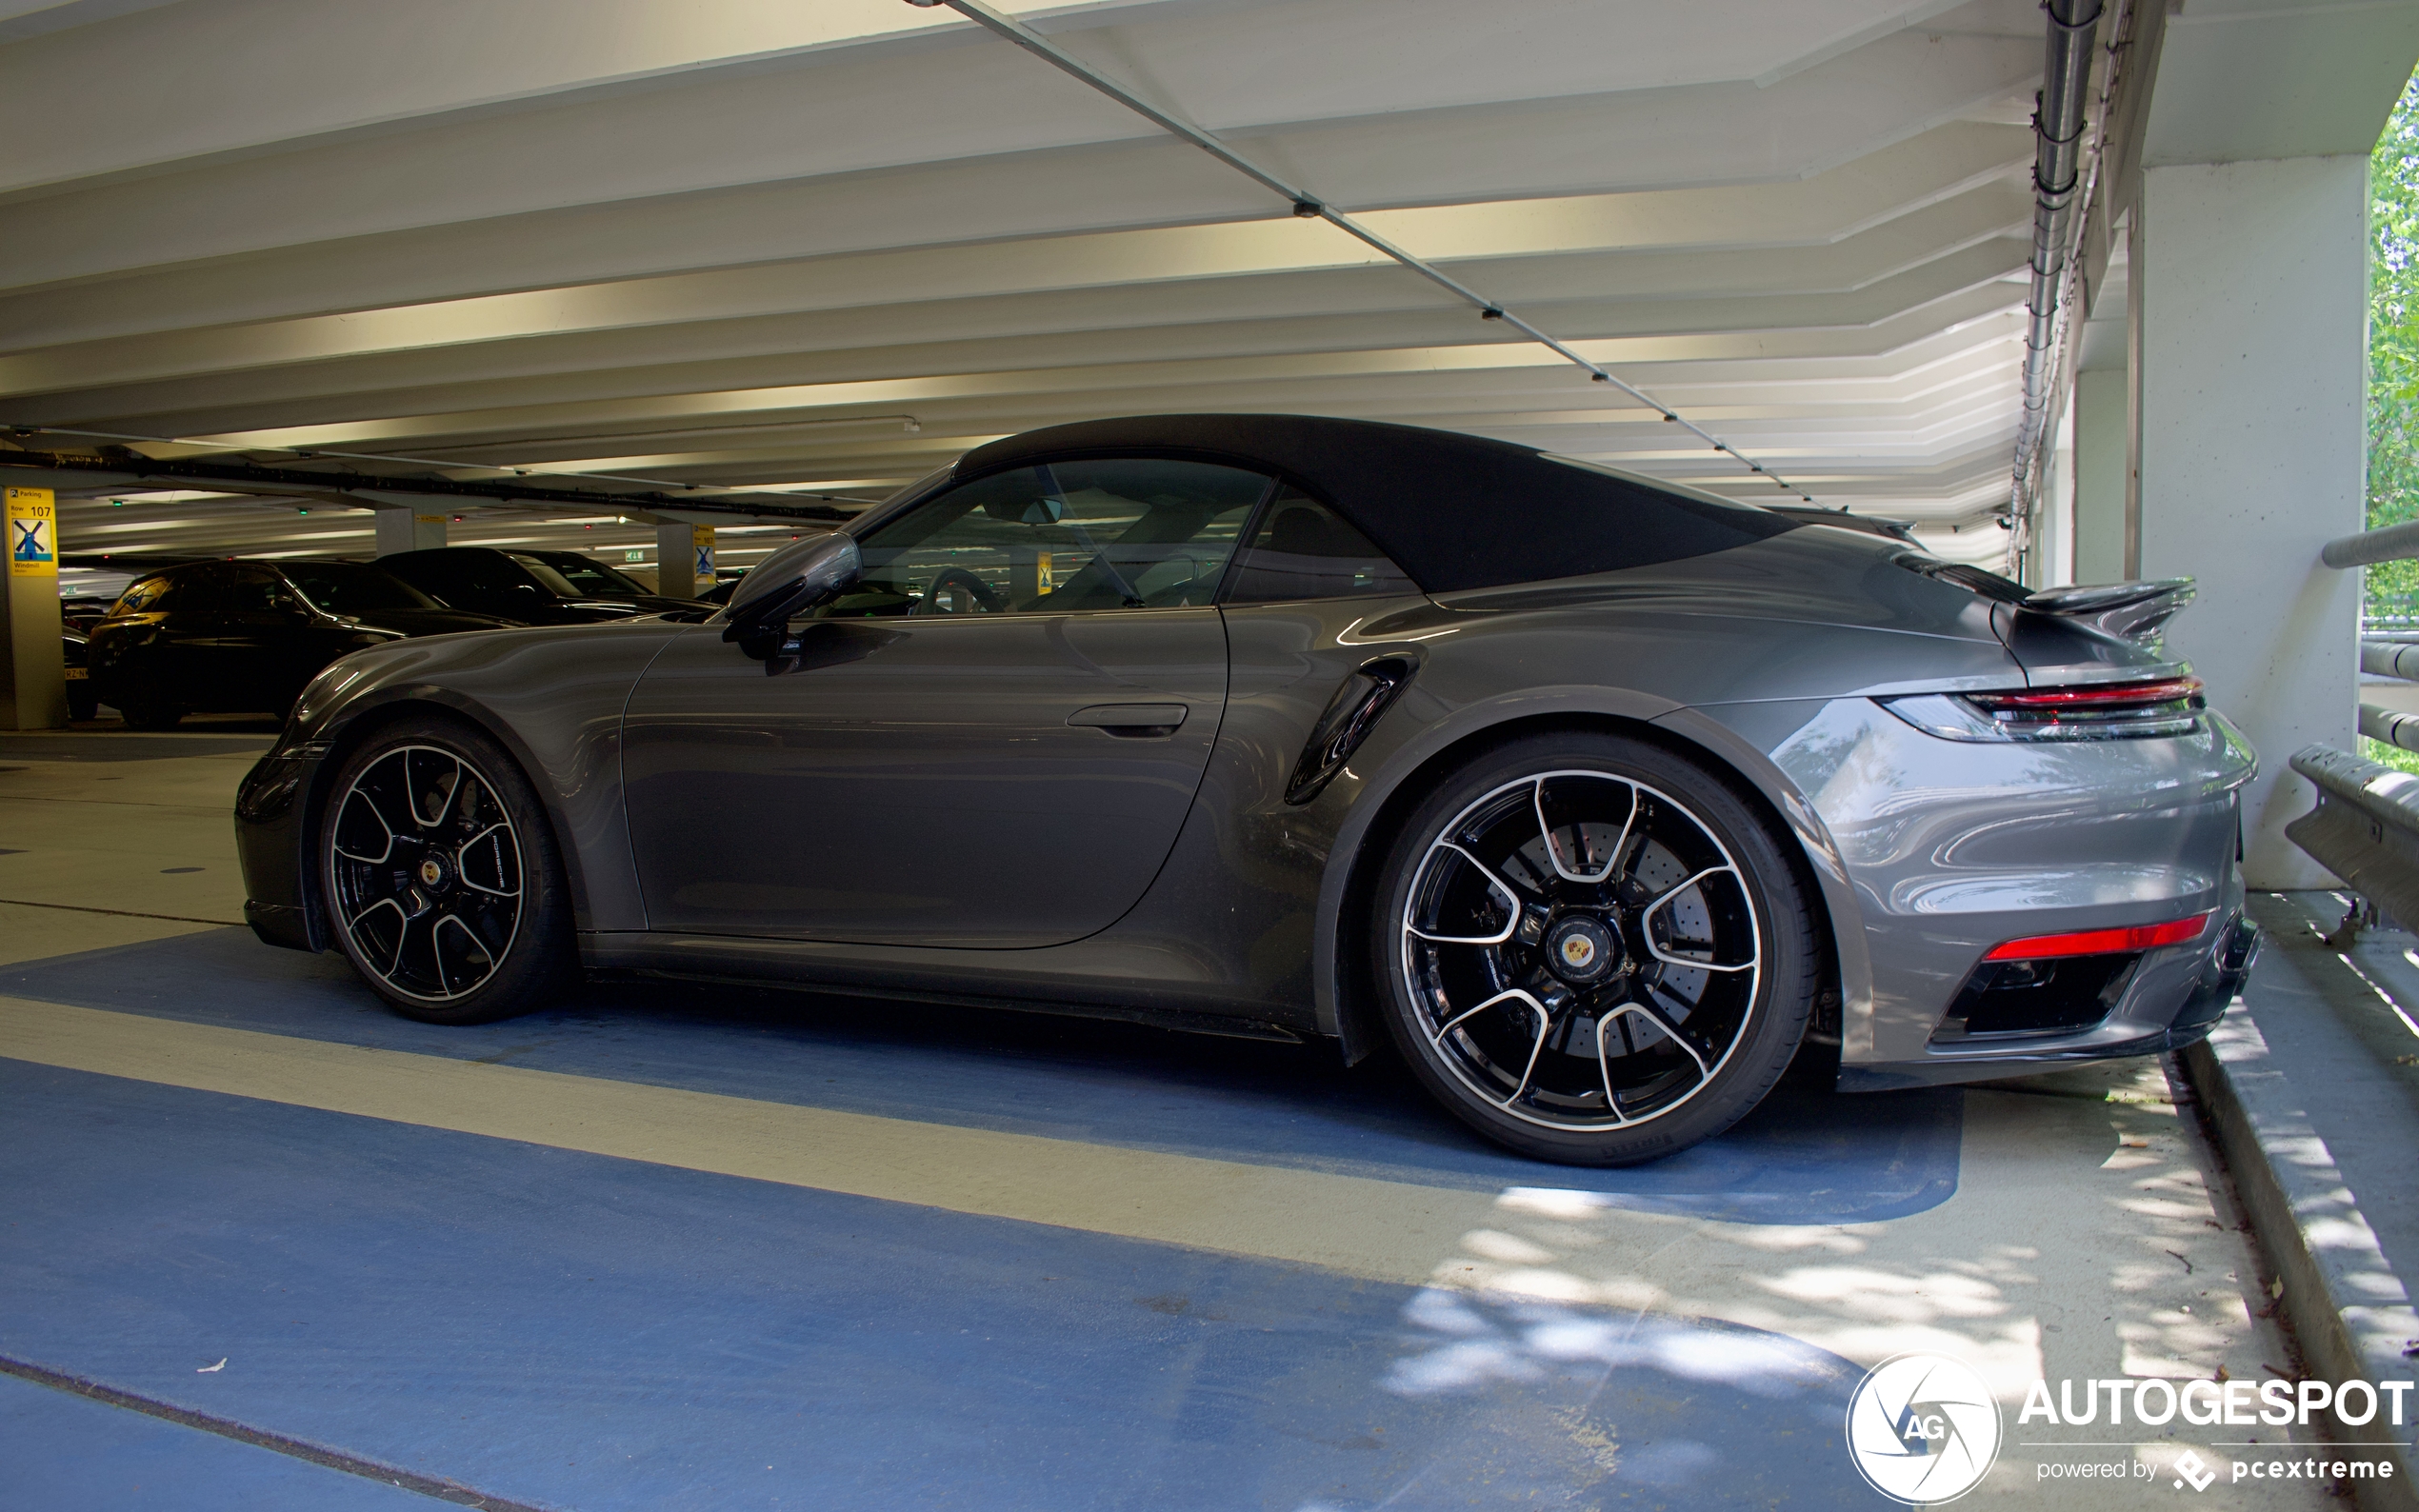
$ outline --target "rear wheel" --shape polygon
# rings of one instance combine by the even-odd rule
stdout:
[[[559,859],[543,809],[508,755],[487,735],[450,720],[408,721],[377,735],[351,755],[337,773],[317,834],[322,885],[338,945],[370,986],[404,1016],[460,1025],[490,1021],[538,1007],[569,980],[575,958]]]
[[[1529,1155],[1573,1164],[1614,1165],[1654,1160],[1721,1132],[1755,1105],[1787,1068],[1803,1037],[1818,983],[1811,910],[1783,846],[1722,778],[1668,749],[1620,736],[1574,733],[1526,738],[1482,755],[1443,780],[1413,813],[1387,860],[1373,945],[1389,1033],[1422,1082],[1452,1111],[1489,1138]]]

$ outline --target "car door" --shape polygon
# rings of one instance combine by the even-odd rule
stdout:
[[[280,576],[265,567],[231,563],[222,567],[214,629],[201,652],[209,676],[229,706],[284,713],[327,656],[314,657],[310,613]]]
[[[174,575],[173,591],[159,601],[162,616],[150,651],[153,671],[167,684],[166,697],[176,704],[206,710],[224,710],[244,707],[228,682],[224,644],[229,628],[230,569],[225,563],[210,562],[182,568]]]
[[[790,654],[753,661],[705,625],[671,643],[636,686],[625,721],[624,777],[634,854],[651,928],[890,945],[1029,948],[1078,939],[1108,926],[1138,901],[1172,847],[1217,737],[1227,688],[1227,640],[1213,596],[1239,535],[1269,487],[1259,474],[1199,463],[1141,458],[1077,461],[1022,468],[958,485],[865,534],[863,579],[835,602],[793,622]]]
[[[130,583],[89,641],[88,655],[96,695],[122,708],[127,704],[171,705],[190,686],[179,666],[184,654],[177,618],[198,568],[188,567],[138,578]]]

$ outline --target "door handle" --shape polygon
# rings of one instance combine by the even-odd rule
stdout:
[[[1100,728],[1113,736],[1128,738],[1164,737],[1171,733],[1184,723],[1188,713],[1187,706],[1180,704],[1126,704],[1091,706],[1070,714],[1066,723],[1070,726]]]

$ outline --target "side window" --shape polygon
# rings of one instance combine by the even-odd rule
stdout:
[[[479,594],[506,592],[525,586],[532,580],[511,558],[483,553],[468,553],[453,559],[450,565],[455,574],[455,581],[461,589]]]
[[[229,607],[227,570],[218,564],[206,564],[179,570],[174,577],[174,609],[182,613],[208,613],[224,612]]]
[[[1259,473],[1208,464],[1162,459],[1111,459],[1042,464],[984,477],[946,492],[875,531],[860,543],[865,571],[859,587],[820,612],[832,618],[910,614],[1035,613],[1204,606],[1210,602],[1245,525],[1270,484]]]
[[[166,609],[177,601],[174,591],[174,580],[166,576],[153,576],[139,579],[129,586],[110,610],[110,617],[115,618]]]
[[[1273,500],[1263,523],[1242,555],[1227,602],[1244,604],[1359,596],[1408,595],[1420,591],[1402,570],[1361,533],[1328,507],[1289,487]]]
[[[264,569],[239,567],[229,570],[225,577],[223,608],[231,612],[270,612],[280,607],[279,600],[283,595],[283,585],[275,575]]]
[[[403,565],[402,570],[411,583],[443,601],[463,595],[470,588],[454,560],[440,556],[414,557]]]

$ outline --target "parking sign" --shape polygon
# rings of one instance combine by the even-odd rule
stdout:
[[[10,487],[5,490],[9,552],[9,573],[13,577],[57,577],[56,505],[51,489]]]

